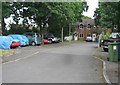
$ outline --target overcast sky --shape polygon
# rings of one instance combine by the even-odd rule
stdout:
[[[98,9],[98,0],[84,0],[88,2],[87,3],[89,7],[88,11],[87,12],[83,12],[83,15],[93,18],[94,12],[97,7]]]

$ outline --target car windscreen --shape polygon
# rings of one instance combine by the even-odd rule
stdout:
[[[112,33],[110,36],[110,38],[114,38],[115,39],[120,38],[120,33]]]
[[[52,34],[45,34],[44,37],[45,39],[50,38],[54,38],[54,35]]]
[[[37,37],[41,37],[41,35],[37,33],[36,36]]]
[[[53,38],[54,38],[54,35],[52,34],[48,34],[48,37]]]

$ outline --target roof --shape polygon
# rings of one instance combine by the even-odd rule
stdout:
[[[78,22],[75,24],[80,25],[81,24],[86,25],[90,24],[92,26],[96,25],[95,24],[95,23],[94,19],[82,19],[82,22]]]

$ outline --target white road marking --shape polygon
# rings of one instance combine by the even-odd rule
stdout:
[[[108,83],[109,85],[113,85],[112,84],[109,79],[107,75],[106,69],[106,65],[105,61],[99,58],[94,56],[94,58],[95,58],[103,62],[103,75],[105,79],[106,83]]]
[[[48,49],[44,51],[38,51],[34,53],[31,55],[29,55],[25,57],[14,60],[12,60],[7,62],[1,63],[4,64],[9,64],[10,63],[19,61],[33,56],[34,55],[35,55],[41,52],[45,52],[50,50],[52,49]],[[63,48],[61,47],[56,47],[59,48]],[[68,46],[64,46],[62,47],[66,47]],[[56,49],[55,47],[54,49]]]
[[[4,64],[9,64],[10,63],[19,61],[33,56],[34,55],[35,55],[41,52],[45,52],[50,50],[52,49],[48,49],[44,51],[38,51],[32,54],[25,57],[14,60],[12,60],[7,62],[1,63]]]
[[[36,52],[31,55],[25,56],[27,57],[17,59],[12,61],[9,61],[2,64],[6,64],[18,61],[24,59],[31,57],[34,55],[38,54],[40,52],[38,51]]]

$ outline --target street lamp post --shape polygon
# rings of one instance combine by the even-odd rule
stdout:
[[[84,26],[85,28],[84,27],[85,33],[85,40],[86,38],[86,31],[87,27],[87,23],[86,21]]]
[[[71,34],[71,24],[69,22],[69,37]]]
[[[62,26],[61,35],[61,40],[63,43],[63,28]]]

